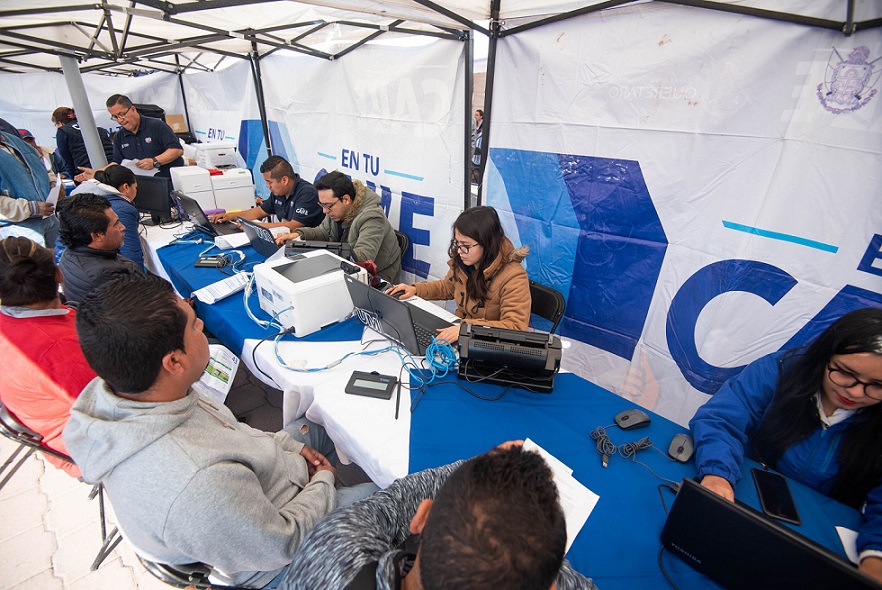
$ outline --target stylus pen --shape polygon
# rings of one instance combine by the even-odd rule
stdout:
[[[400,398],[401,390],[401,381],[399,378],[397,386],[396,400],[395,419],[397,420],[399,417]]]

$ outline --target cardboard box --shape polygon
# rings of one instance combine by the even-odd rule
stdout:
[[[184,116],[180,114],[166,114],[165,117],[165,121],[172,129],[176,133],[184,133],[188,131]]]

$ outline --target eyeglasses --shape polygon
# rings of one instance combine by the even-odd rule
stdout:
[[[329,204],[319,202],[320,205],[322,210],[326,212],[328,212],[342,199],[336,199],[336,200]]]
[[[133,108],[134,104],[127,109],[121,113],[116,115],[111,115],[111,119],[115,121],[118,121],[125,117],[129,111]]]
[[[863,386],[863,391],[864,395],[872,399],[878,400],[882,400],[882,384],[878,383],[867,383],[859,380],[851,373],[833,367],[828,365],[827,370],[831,382],[840,387],[849,388],[859,384]]]
[[[468,254],[471,248],[478,246],[480,244],[465,244],[459,243],[455,240],[451,240],[450,247],[455,250],[463,253]]]

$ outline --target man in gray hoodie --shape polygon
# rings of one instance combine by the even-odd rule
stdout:
[[[199,379],[209,359],[208,344],[194,310],[175,294],[170,284],[156,276],[139,274],[116,279],[91,292],[80,304],[76,326],[85,358],[99,376],[85,388],[71,410],[71,418],[64,432],[65,445],[88,483],[102,482],[117,516],[120,529],[142,556],[171,565],[201,562],[213,567],[215,580],[227,584],[257,588],[274,588],[306,533],[323,516],[336,507],[365,497],[377,489],[372,483],[335,490],[335,471],[325,456],[312,447],[329,448],[327,435],[304,419],[292,424],[289,432],[265,433],[239,423],[228,409],[191,391],[190,386]]]

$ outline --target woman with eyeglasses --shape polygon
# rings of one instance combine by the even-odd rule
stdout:
[[[403,293],[398,297],[402,299],[416,295],[428,300],[455,300],[457,315],[465,321],[487,326],[494,326],[520,330],[527,329],[530,316],[531,299],[527,274],[521,263],[530,250],[526,245],[516,249],[505,235],[497,213],[492,207],[481,206],[469,209],[460,214],[453,224],[453,238],[449,247],[449,270],[444,280],[416,283],[411,285],[397,284],[386,291],[391,294]],[[452,343],[458,340],[459,325],[439,330],[438,337]]]
[[[695,460],[702,485],[730,500],[734,499],[733,487],[742,476],[741,468],[744,456],[748,456],[843,503],[859,508],[866,502],[865,522],[859,531],[857,545],[861,560],[860,570],[882,580],[882,399],[882,309],[868,308],[851,312],[841,317],[806,347],[770,354],[748,365],[741,373],[727,381],[717,393],[696,412],[690,423],[696,447]]]

